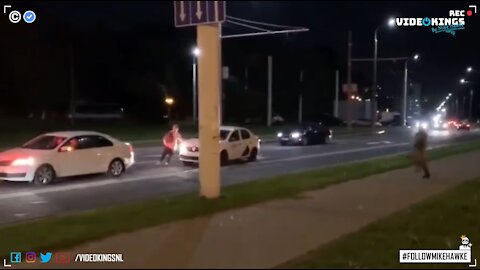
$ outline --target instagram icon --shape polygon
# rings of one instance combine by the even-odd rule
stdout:
[[[36,253],[34,252],[27,252],[25,258],[26,263],[35,263],[36,261]]]

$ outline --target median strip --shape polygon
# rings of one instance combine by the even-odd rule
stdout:
[[[330,185],[361,178],[371,175],[410,166],[410,162],[404,154],[396,157],[372,160],[366,162],[337,166],[324,169],[273,177],[264,180],[224,187],[222,199],[214,200],[208,200],[200,199],[196,193],[167,198],[154,199],[138,203],[127,204],[65,216],[47,218],[0,228],[0,238],[3,243],[0,247],[0,255],[7,256],[11,251],[52,250],[65,249],[83,243],[119,233],[132,231],[182,219],[188,219],[234,208],[243,207],[268,200],[294,197],[305,191],[323,188]],[[480,140],[433,150],[429,152],[432,159],[437,159],[461,153],[480,149]]]

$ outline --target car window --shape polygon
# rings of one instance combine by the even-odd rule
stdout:
[[[95,136],[78,136],[69,140],[64,146],[67,146],[72,148],[72,150],[80,150],[93,148],[97,147],[96,143]]]
[[[26,149],[47,150],[52,150],[56,148],[63,143],[66,139],[65,137],[54,136],[46,135],[42,135],[26,143],[21,147]]]
[[[242,140],[250,139],[250,135],[249,131],[248,131],[244,129],[243,129],[240,131],[241,133]]]
[[[90,142],[93,147],[109,147],[113,146],[113,143],[109,140],[101,136],[89,136],[89,138]]]
[[[235,132],[234,130],[230,136],[229,141],[232,142],[239,141],[240,139],[240,135],[238,130],[235,130]]]
[[[229,134],[230,134],[230,130],[220,130],[220,140],[226,140]]]

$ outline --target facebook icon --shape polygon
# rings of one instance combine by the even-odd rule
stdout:
[[[21,252],[11,252],[10,255],[10,261],[11,263],[15,263],[16,264],[21,263]]]

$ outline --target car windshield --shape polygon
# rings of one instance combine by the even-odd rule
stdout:
[[[220,139],[222,140],[226,140],[230,132],[230,130],[220,130]]]
[[[47,150],[51,150],[56,148],[66,140],[66,138],[64,137],[55,136],[47,135],[42,135],[26,143],[21,148],[30,149]]]

